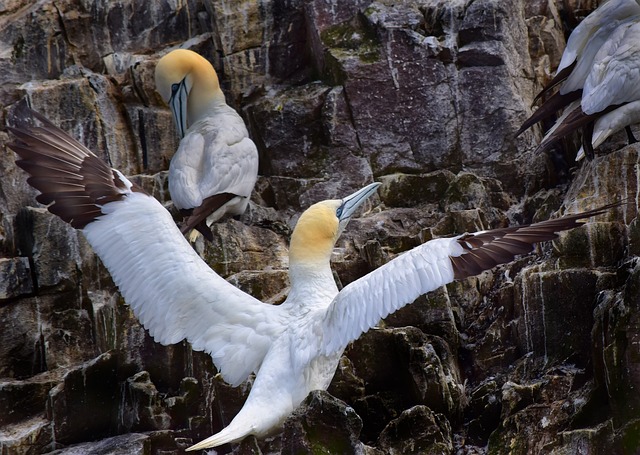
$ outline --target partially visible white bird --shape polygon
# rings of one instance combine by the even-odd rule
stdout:
[[[538,122],[551,118],[558,111],[572,105],[575,101],[580,99],[586,78],[591,69],[594,57],[602,45],[622,22],[640,14],[640,0],[608,0],[603,3],[591,13],[574,29],[569,38],[554,77],[534,99],[533,104],[560,84],[559,90],[543,102],[541,106],[527,119],[516,133],[516,137]]]
[[[31,113],[43,125],[35,128],[17,119],[18,129],[9,128],[18,140],[8,145],[21,157],[16,163],[31,175],[27,181],[42,193],[36,198],[52,212],[82,231],[109,271],[128,304],[156,341],[166,345],[187,339],[195,350],[208,351],[225,381],[237,386],[255,371],[256,377],[246,402],[227,428],[186,450],[202,449],[240,440],[251,434],[259,437],[274,432],[312,390],[327,388],[336,370],[339,359],[347,345],[388,315],[426,293],[452,281],[477,274],[532,250],[534,243],[556,238],[556,232],[582,225],[579,219],[601,214],[611,206],[538,223],[432,240],[401,255],[365,276],[338,290],[330,266],[330,258],[335,242],[358,207],[375,192],[380,183],[373,183],[342,199],[324,201],[313,205],[301,215],[291,237],[289,273],[291,288],[287,299],[279,306],[265,304],[229,284],[206,265],[180,233],[169,214],[159,203],[39,114]]]
[[[634,15],[640,14],[640,1],[636,0],[605,0],[602,4],[586,17],[572,32],[568,40],[560,62],[556,71],[556,76],[563,73],[566,69],[571,67],[579,58],[591,37],[600,29],[608,24],[617,20],[623,20]]]
[[[608,138],[615,133],[623,129],[627,130],[627,140],[629,144],[633,143],[638,141],[629,130],[629,126],[640,123],[640,100],[628,103],[603,115],[596,120],[593,126],[593,130],[591,140],[591,144],[594,149],[602,144]],[[586,155],[583,145],[579,150],[576,156],[576,160],[582,160]]]
[[[568,114],[559,119],[555,128],[547,134],[537,149],[545,150],[556,141],[579,128],[583,128],[583,146],[576,159],[585,155],[589,158],[593,157],[595,123],[601,118],[605,117],[598,125],[597,137],[600,144],[609,135],[634,123],[638,117],[636,101],[640,101],[640,16],[636,16],[619,24],[594,56],[591,70],[585,80],[580,105]],[[629,142],[636,142],[628,129]]]
[[[244,213],[257,178],[258,168],[258,153],[255,145],[249,136],[244,122],[237,112],[226,104],[224,95],[220,88],[217,75],[211,64],[197,53],[184,49],[177,49],[160,58],[155,71],[156,88],[171,110],[181,139],[179,147],[171,161],[169,169],[169,189],[174,205],[188,217],[182,230],[187,232],[194,227],[211,241],[212,237],[210,229],[211,224],[226,215],[238,215]]]

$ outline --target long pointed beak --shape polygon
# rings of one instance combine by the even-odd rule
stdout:
[[[353,214],[358,207],[368,198],[374,193],[381,184],[380,182],[374,182],[346,197],[342,199],[342,203],[338,209],[337,213],[338,219],[342,222],[347,221]]]
[[[169,101],[169,106],[173,114],[175,123],[181,139],[183,138],[188,127],[187,122],[187,107],[188,91],[186,85],[186,78],[183,78],[179,84],[173,84],[171,97]]]

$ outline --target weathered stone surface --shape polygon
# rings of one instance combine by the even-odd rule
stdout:
[[[590,385],[577,389],[576,385],[584,384],[584,371],[569,367],[556,369],[538,380],[525,384],[517,384],[509,381],[502,386],[502,412],[500,425],[490,436],[489,443],[495,453],[525,454],[530,453],[546,453],[554,446],[567,444],[565,437],[561,431],[572,423],[578,424],[584,413],[594,412],[587,409],[594,397]],[[613,438],[611,432],[605,431],[600,437]],[[593,448],[598,447],[599,442],[594,441]],[[595,433],[600,431],[590,429],[589,432]]]
[[[16,258],[0,258],[0,301],[17,297],[21,295],[29,294],[34,291],[29,260],[25,257],[18,257]]]
[[[44,209],[27,207],[17,214],[16,227],[18,234],[17,243],[22,254],[28,257],[33,265],[33,272],[34,288],[47,292],[73,289],[78,279],[78,273],[77,266],[80,259],[78,240],[79,233],[61,220],[53,217]]]
[[[360,454],[364,453],[363,443],[357,440],[362,426],[362,422],[354,410],[350,407],[323,391],[314,391],[307,398],[285,423],[282,438],[282,454],[315,453],[347,453]]]
[[[150,452],[150,439],[148,435],[132,433],[124,435],[106,438],[98,442],[73,445],[66,448],[49,452],[50,455],[83,455],[89,453],[100,455],[143,455]]]
[[[47,402],[47,417],[51,420],[54,440],[62,444],[69,444],[84,441],[86,434],[92,434],[96,437],[106,437],[113,428],[116,420],[118,401],[118,385],[116,373],[118,360],[117,355],[110,353],[105,353],[91,361],[67,373],[62,382],[50,390]]]
[[[397,174],[386,176],[380,180],[384,183],[378,191],[383,202],[390,207],[412,207],[422,203],[438,203],[454,178],[453,173],[446,171],[437,171],[424,175],[415,175]]]
[[[564,154],[530,156],[543,131],[537,126],[514,140],[513,133],[530,113],[533,96],[553,75],[568,33],[598,1],[507,0],[207,1],[158,2],[69,0],[32,2],[9,0],[0,4],[0,120],[11,125],[17,103],[27,101],[171,208],[165,173],[178,141],[169,111],[154,90],[153,73],[158,58],[177,46],[194,49],[213,62],[228,101],[245,119],[260,152],[260,178],[247,214],[215,225],[216,243],[195,243],[196,250],[223,277],[271,304],[286,297],[287,240],[301,210],[320,199],[338,198],[376,179],[384,184],[347,228],[332,257],[337,282],[346,285],[407,250],[435,237],[524,222],[595,207],[619,199],[638,201],[638,145],[625,147],[614,137],[593,161],[573,168],[571,142]],[[371,331],[346,351],[330,390],[346,404],[315,393],[279,435],[261,441],[251,437],[231,449],[235,453],[273,453],[333,446],[318,434],[338,435],[347,453],[411,452],[514,453],[636,452],[640,406],[638,398],[637,256],[640,250],[636,203],[615,210],[512,263],[443,288],[390,316],[381,325],[396,327]],[[47,453],[132,453],[175,454],[224,427],[241,407],[252,381],[232,389],[217,376],[210,357],[182,343],[167,347],[155,343],[122,300],[108,274],[83,237],[43,210],[9,151],[0,160],[0,452],[7,455]],[[8,132],[0,131],[0,149],[10,140]]]
[[[640,336],[640,321],[638,317],[638,307],[640,303],[638,281],[640,270],[636,259],[629,265],[624,278],[628,284],[623,292],[610,291],[602,295],[594,312],[594,323],[592,334],[594,349],[601,354],[599,358],[594,358],[596,382],[606,390],[609,397],[609,403],[613,408],[614,422],[625,422],[630,419],[636,418],[640,410],[640,399],[633,391],[640,385],[640,351],[636,342]]]
[[[26,380],[7,380],[0,383],[0,425],[4,426],[21,421],[32,415],[43,414],[45,410],[45,405],[49,391],[54,387],[61,383],[63,369],[58,369],[51,372],[46,372],[35,375]]]
[[[365,426],[363,433],[367,439],[382,430],[390,420],[401,414],[402,410],[418,404],[425,404],[435,411],[446,414],[451,419],[456,419],[461,411],[461,390],[458,367],[446,343],[441,339],[435,336],[427,338],[420,330],[411,327],[400,329],[382,329],[369,331],[353,344],[347,354],[354,366],[354,373],[365,381],[365,396],[354,401],[353,406],[362,418]]]
[[[19,423],[3,425],[0,429],[0,449],[10,454],[23,455],[33,455],[48,452],[54,448],[52,429],[51,422],[40,413],[28,419],[22,420]]]
[[[415,406],[405,411],[396,419],[390,422],[380,435],[380,446],[385,453],[396,455],[405,454],[453,454],[453,445],[451,435],[451,430],[448,420],[441,414],[435,414],[426,406]]]

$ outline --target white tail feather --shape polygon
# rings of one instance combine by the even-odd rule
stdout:
[[[246,427],[244,428],[234,428],[232,424],[219,432],[186,449],[186,451],[193,451],[216,447],[228,443],[239,441],[251,433],[251,429]]]

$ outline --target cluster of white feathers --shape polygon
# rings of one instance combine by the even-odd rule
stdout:
[[[581,22],[571,34],[555,75],[569,73],[559,87],[559,94],[565,96],[575,93],[577,98],[566,106],[562,114],[546,134],[541,143],[541,147],[550,143],[574,130],[571,123],[580,118],[584,120],[579,126],[592,122],[589,129],[585,128],[582,133],[588,136],[582,142],[589,141],[593,148],[597,147],[613,134],[640,121],[640,0],[607,0]],[[585,146],[579,150],[576,160],[582,159],[585,155]]]

